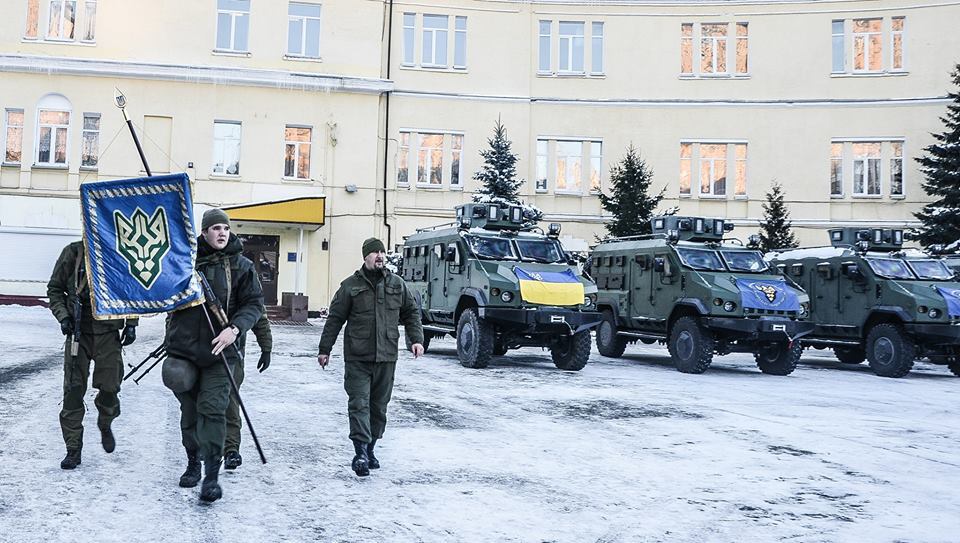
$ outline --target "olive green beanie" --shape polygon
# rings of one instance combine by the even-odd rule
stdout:
[[[217,224],[225,224],[229,226],[230,224],[229,216],[222,210],[217,208],[212,208],[203,213],[202,220],[202,230],[206,230],[208,228]]]
[[[376,238],[369,238],[365,240],[362,246],[362,254],[364,258],[369,254],[373,252],[378,252],[382,251],[385,252],[385,247],[382,241]]]

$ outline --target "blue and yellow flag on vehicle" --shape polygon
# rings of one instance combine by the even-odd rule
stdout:
[[[96,319],[112,319],[166,312],[203,303],[203,298],[194,271],[197,249],[189,178],[183,173],[161,176],[116,180],[82,184],[80,190],[87,276],[89,280],[93,313]]]
[[[573,271],[568,269],[561,272],[553,271],[527,271],[515,266],[514,271],[519,281],[521,297],[525,302],[545,305],[564,306],[569,306],[582,304],[584,299],[584,289],[583,285]]]

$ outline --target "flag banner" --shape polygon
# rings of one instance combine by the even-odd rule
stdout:
[[[91,301],[94,317],[98,319],[112,319],[166,312],[203,303],[202,292],[194,273],[197,248],[189,178],[185,173],[88,183],[80,185],[86,272],[90,282]]]
[[[800,305],[797,293],[782,280],[759,279],[755,280],[738,278],[734,280],[741,293],[741,305],[745,308],[780,311],[800,311]]]
[[[545,305],[570,306],[582,304],[584,300],[584,287],[572,270],[568,269],[561,272],[551,271],[528,271],[515,266],[513,270],[519,280],[521,297],[526,302]]]
[[[960,317],[960,289],[954,288],[948,288],[936,287],[938,291],[945,300],[947,306],[949,317]]]

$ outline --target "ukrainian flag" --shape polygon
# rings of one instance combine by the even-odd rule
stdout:
[[[519,281],[521,298],[526,302],[545,305],[570,306],[582,304],[584,299],[584,287],[572,270],[567,269],[562,272],[550,271],[527,271],[515,266],[514,271]]]

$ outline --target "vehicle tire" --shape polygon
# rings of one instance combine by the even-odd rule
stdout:
[[[476,309],[470,308],[463,311],[458,322],[457,333],[457,351],[460,362],[464,367],[473,368],[484,368],[488,365],[494,349],[495,330],[492,326],[479,318]]]
[[[795,370],[802,355],[803,347],[799,341],[795,341],[788,347],[788,342],[778,342],[773,345],[761,348],[755,353],[755,358],[757,365],[764,374],[784,376],[788,375]]]
[[[701,325],[696,318],[684,316],[677,319],[673,324],[669,338],[668,349],[675,363],[677,370],[684,373],[701,374],[706,371],[712,361],[715,344],[712,333]]]
[[[606,357],[618,358],[622,356],[625,350],[627,343],[625,339],[617,335],[617,327],[615,317],[611,311],[603,311],[603,318],[596,332],[596,343],[599,353]]]
[[[509,351],[505,344],[499,341],[495,341],[493,351],[493,356],[503,356]]]
[[[848,364],[853,364],[853,365],[862,363],[866,358],[866,353],[863,348],[857,347],[834,347],[833,349],[836,357],[841,363]]]
[[[424,339],[422,344],[425,354],[428,350],[431,339],[431,336],[429,332],[423,331]],[[406,351],[410,352],[412,345],[410,338],[405,336]]]
[[[551,356],[556,367],[562,370],[575,371],[581,370],[587,363],[589,358],[591,346],[590,330],[584,330],[573,335],[562,338],[560,342],[551,348]]]
[[[874,326],[870,331],[867,337],[867,357],[870,367],[878,376],[898,378],[905,376],[912,368],[916,355],[916,347],[899,325],[886,323]]]

